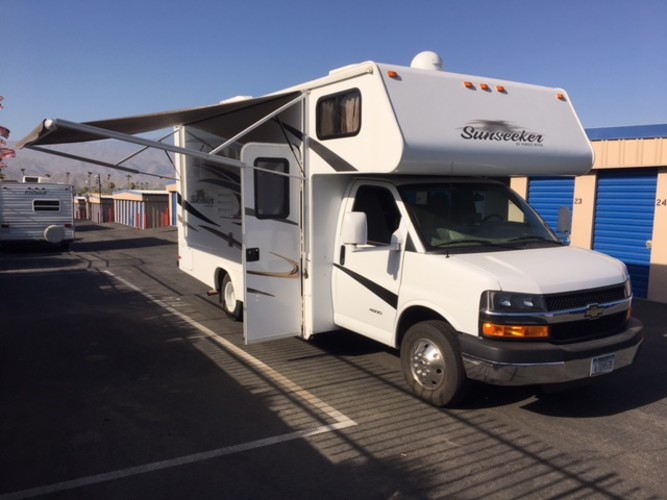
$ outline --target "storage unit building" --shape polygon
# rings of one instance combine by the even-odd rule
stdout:
[[[567,206],[573,209],[571,244],[585,248],[591,248],[618,258],[625,262],[631,276],[636,297],[667,303],[667,124],[588,129],[587,133],[595,151],[595,163],[591,173],[572,179],[563,178],[531,179],[521,178],[512,180],[512,186],[529,201],[553,228],[556,222],[558,206]]]
[[[74,216],[75,220],[88,220],[88,201],[86,197],[82,196],[76,196],[74,199]]]
[[[531,178],[528,184],[528,196],[527,200],[560,238],[564,242],[569,240],[569,235],[558,233],[557,229],[560,207],[566,207],[571,211],[573,207],[574,181],[574,177],[545,177],[543,178]]]
[[[169,195],[167,191],[147,190],[139,191],[135,190],[119,192],[113,195],[115,218],[116,222],[140,229],[145,229],[161,227],[170,225],[169,212]]]
[[[90,219],[93,222],[101,223],[112,222],[114,221],[114,204],[112,196],[104,195],[101,196],[97,195],[89,195],[88,204]]]
[[[175,226],[177,225],[178,217],[178,198],[179,196],[177,183],[167,184],[166,189],[169,194],[169,220],[170,225]]]

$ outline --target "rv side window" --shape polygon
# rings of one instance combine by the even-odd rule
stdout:
[[[353,136],[359,133],[361,125],[361,95],[358,89],[324,97],[318,101],[316,109],[316,125],[317,137],[320,139],[328,139]]]
[[[60,211],[60,200],[48,200],[40,199],[38,200],[33,200],[33,212],[44,211]]]
[[[270,172],[277,172],[287,174],[289,173],[289,165],[287,160],[279,158],[258,158],[253,165],[264,170],[254,170],[255,215],[259,219],[283,219],[289,217],[289,177],[282,175],[277,175]]]

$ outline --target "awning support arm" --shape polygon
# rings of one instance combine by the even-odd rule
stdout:
[[[149,146],[145,146],[137,151],[132,153],[126,157],[117,162],[116,165],[121,165],[132,158],[136,156],[149,149]],[[178,128],[174,128],[172,131],[159,139],[158,138],[158,142],[162,143],[162,141],[175,134]]]
[[[174,178],[162,175],[143,172],[135,169],[121,166],[117,164],[113,164],[92,158],[88,158],[57,150],[49,149],[37,146],[28,146],[28,149],[50,154],[97,165],[105,167],[141,175],[151,176],[173,180],[177,180]]]
[[[72,122],[65,120],[55,119],[45,121],[45,127],[50,130],[59,127],[78,131],[105,138],[118,140],[181,154],[201,159],[210,162],[233,167],[241,168],[243,164],[241,161],[223,157],[212,154],[162,143],[111,130],[80,123]],[[42,149],[43,152],[47,152],[53,154],[54,150],[46,149]],[[31,149],[35,149],[35,146],[26,146]]]
[[[243,136],[252,131],[290,107],[305,99],[305,94],[302,94],[262,118],[242,131],[226,141],[208,153],[214,155],[223,150],[230,145],[234,143]]]

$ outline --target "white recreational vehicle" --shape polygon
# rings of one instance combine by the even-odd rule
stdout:
[[[0,182],[0,245],[12,242],[45,242],[66,248],[74,238],[73,191],[72,185],[50,182],[46,178],[25,178],[23,182]]]
[[[467,377],[501,385],[546,384],[586,379],[631,365],[642,341],[642,324],[631,316],[631,286],[623,263],[595,252],[564,246],[533,210],[503,182],[510,176],[580,175],[592,168],[592,149],[565,90],[442,71],[440,57],[430,52],[417,55],[410,67],[368,62],[333,71],[326,77],[260,98],[237,98],[209,107],[81,124],[49,119],[21,144],[39,150],[43,145],[108,137],[175,152],[180,185],[178,265],[220,296],[228,315],[243,320],[246,343],[288,336],[310,337],[321,332],[346,328],[399,350],[407,385],[420,397],[440,407],[454,401]],[[138,138],[131,134],[176,125],[174,146]]]

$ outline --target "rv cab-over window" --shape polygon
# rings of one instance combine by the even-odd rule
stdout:
[[[323,140],[353,136],[359,133],[361,125],[361,95],[358,89],[351,90],[323,97],[318,100],[316,110],[316,124],[317,137]]]

